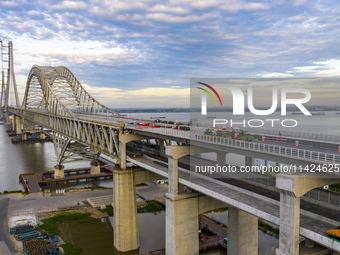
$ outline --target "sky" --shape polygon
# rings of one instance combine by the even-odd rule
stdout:
[[[137,0],[114,1],[108,0],[66,1],[36,0],[15,0],[13,1],[0,1],[0,38],[4,37],[10,32],[5,41],[13,40],[15,69],[20,98],[23,98],[28,73],[33,65],[52,66],[65,66],[71,70],[89,93],[102,103],[111,108],[144,108],[189,107],[190,87],[190,78],[200,77],[209,78],[259,78],[340,77],[340,6],[337,1],[293,0],[262,1],[212,0],[171,0],[167,1]]]

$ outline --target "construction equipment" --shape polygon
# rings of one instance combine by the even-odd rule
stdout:
[[[60,251],[58,247],[54,244],[47,238],[41,239],[43,238],[33,238],[28,240],[23,243],[24,253],[26,255],[44,255],[49,254],[53,255],[56,254],[60,254]]]
[[[340,242],[340,227],[339,227],[336,229],[327,230],[326,233],[329,238],[335,241]]]

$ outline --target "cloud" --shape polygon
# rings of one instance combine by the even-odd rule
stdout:
[[[329,59],[331,60],[313,62],[313,64],[308,66],[303,66],[297,67],[296,66],[292,72],[298,72],[308,74],[313,74],[314,76],[323,77],[340,77],[340,60],[338,59]]]
[[[189,107],[190,88],[180,88],[176,87],[166,88],[144,88],[133,90],[126,91],[117,89],[113,89],[102,87],[97,87],[93,88],[87,84],[82,84],[85,89],[98,100],[104,104],[108,107],[123,108],[131,108],[131,103],[136,104],[136,103],[144,107],[154,108],[158,108],[159,106],[158,102],[162,101],[162,107],[174,107],[174,102],[178,102],[182,103],[181,107]]]
[[[99,0],[65,1],[39,0],[15,0],[11,1],[0,1],[1,21],[1,38],[12,32],[6,40],[12,40],[14,44],[15,72],[21,76],[26,76],[33,64],[57,66],[64,65],[76,74],[77,78],[93,88],[92,93],[98,88],[112,89],[117,93],[133,91],[135,97],[144,88],[173,89],[177,92],[189,87],[189,77],[292,77],[339,76],[339,68],[340,50],[338,46],[340,31],[340,22],[338,18],[338,6],[334,3],[311,0],[307,2],[299,0],[286,1],[222,0],[205,1],[201,0],[127,0],[123,1]],[[161,103],[165,100],[162,96],[147,97],[144,90],[143,100],[133,102],[133,97],[123,94],[130,100],[128,105],[134,106],[145,105],[147,100]],[[181,106],[185,97],[180,97],[167,90],[162,95],[169,93],[169,100],[176,98],[176,105]],[[22,78],[20,87],[26,86]]]
[[[151,19],[157,21],[165,22],[169,22],[173,23],[174,22],[178,23],[195,22],[211,18],[215,18],[217,15],[213,13],[208,13],[201,16],[190,15],[186,16],[174,16],[162,13],[151,13],[146,15],[146,18]]]
[[[16,3],[13,1],[1,1],[0,4],[0,6],[7,7],[17,7],[18,5],[18,3]]]
[[[244,10],[249,11],[267,10],[271,8],[270,7],[268,4],[259,3],[253,2],[255,3],[239,3],[235,1],[233,1],[223,6],[222,8],[228,11],[233,12]]]
[[[295,15],[297,16],[289,17],[288,20],[293,21],[299,21],[307,19],[306,18],[306,16],[302,15]]]
[[[82,10],[88,8],[88,4],[85,3],[81,1],[62,1],[62,2],[56,5],[52,5],[51,8],[52,9],[56,11],[60,11],[67,10],[67,11],[72,10],[78,10],[76,11]]]

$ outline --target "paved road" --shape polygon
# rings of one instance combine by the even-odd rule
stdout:
[[[226,226],[219,224],[215,221],[204,215],[200,215],[200,222],[203,222],[203,225],[207,227],[208,229],[213,231],[215,232],[217,236],[214,238],[208,239],[201,243],[205,245],[206,245],[218,242],[228,236],[228,229]]]
[[[36,175],[40,175],[39,174],[35,174],[33,175],[26,175],[25,178],[26,180],[27,178],[28,182],[27,184],[31,193],[41,192],[40,191],[40,189],[37,183],[37,181],[39,177]]]
[[[5,254],[6,250],[6,248],[12,253],[16,253],[18,252],[15,247],[9,235],[7,227],[7,218],[9,205],[10,199],[8,198],[3,198],[5,199],[0,198],[0,255]]]
[[[10,215],[16,213],[37,211],[49,209],[56,209],[61,206],[70,206],[75,205],[79,202],[88,200],[86,199],[88,198],[108,195],[112,195],[112,189],[106,189],[104,190],[99,190],[80,192],[68,192],[63,196],[50,196],[50,194],[36,193],[32,193],[26,196],[22,196],[21,194],[17,194],[7,195],[11,197],[10,198],[9,208],[8,212]]]

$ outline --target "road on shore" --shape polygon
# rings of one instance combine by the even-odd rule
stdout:
[[[8,232],[7,225],[7,221],[8,211],[10,199],[6,198],[2,199],[0,197],[0,255],[8,255],[8,250],[13,254],[14,254],[18,253],[12,241]]]

